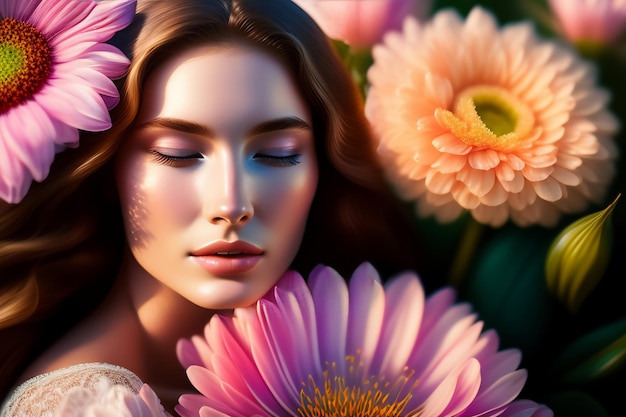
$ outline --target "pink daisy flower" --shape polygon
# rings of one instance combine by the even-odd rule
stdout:
[[[564,36],[572,42],[589,42],[602,45],[616,41],[620,35],[626,31],[626,0],[549,0],[549,5],[559,23]]]
[[[370,85],[366,101],[366,113],[379,139],[379,153],[391,182],[406,201],[416,201],[417,213],[423,217],[434,215],[442,222],[453,221],[466,209],[479,222],[497,227],[510,220],[520,226],[539,224],[546,226],[554,225],[563,213],[577,213],[585,210],[590,202],[600,203],[614,175],[617,150],[612,138],[618,129],[618,121],[608,109],[609,93],[597,86],[595,68],[566,46],[555,42],[539,39],[530,23],[519,23],[499,28],[493,15],[479,7],[474,7],[464,22],[453,10],[440,11],[426,25],[407,18],[402,33],[391,33],[373,51],[374,63],[367,74]]]
[[[0,198],[10,203],[17,203],[22,200],[33,180],[41,181],[47,177],[55,154],[65,148],[78,146],[79,130],[100,131],[108,129],[111,125],[108,110],[117,104],[120,95],[111,79],[123,76],[130,62],[118,49],[105,43],[116,32],[127,26],[134,17],[136,0],[112,0],[108,1],[76,0],[0,0]]]
[[[251,307],[235,309],[233,316],[214,315],[206,326],[204,335],[180,340],[178,347],[179,359],[186,368],[190,380],[200,393],[182,395],[175,410],[182,416],[301,416],[375,415],[380,416],[524,416],[551,417],[551,410],[531,401],[514,401],[525,383],[527,372],[517,368],[521,360],[519,350],[498,350],[498,337],[494,331],[483,332],[482,325],[468,304],[454,304],[455,294],[451,288],[444,288],[426,299],[422,285],[415,273],[399,274],[383,286],[376,270],[365,262],[355,272],[348,283],[331,268],[319,266],[311,273],[308,285],[297,272],[286,272],[272,292]]]

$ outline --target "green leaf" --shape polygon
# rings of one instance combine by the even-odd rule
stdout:
[[[513,228],[500,230],[487,243],[476,251],[475,260],[475,267],[466,281],[467,296],[484,322],[486,328],[496,328],[503,345],[517,347],[529,352],[538,348],[549,326],[551,319],[551,301],[545,285],[543,264],[549,242],[542,230]]]
[[[575,391],[560,391],[549,396],[546,403],[553,411],[555,416],[580,417],[609,417],[606,411],[596,399],[584,391]]]
[[[626,367],[626,317],[612,323],[596,329],[579,338],[566,348],[556,359],[554,363],[555,371],[563,375],[562,380],[568,383],[574,383],[587,382],[605,377]]]

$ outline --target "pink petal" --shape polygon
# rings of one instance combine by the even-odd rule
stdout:
[[[19,20],[27,21],[41,0],[0,0],[0,18],[8,17],[12,17]]]
[[[223,413],[212,408],[209,404],[212,404],[204,396],[195,394],[183,394],[179,399],[179,404],[175,406],[175,411],[182,417],[196,417],[200,416],[223,417],[229,417],[242,416],[239,414],[234,414],[234,412]]]
[[[106,0],[102,1],[98,1],[95,7],[87,17],[74,26],[61,32],[55,40],[59,42],[82,42],[89,41],[104,42],[109,40],[117,31],[125,28],[131,23],[135,16],[136,4],[136,0]]]
[[[458,376],[454,394],[452,399],[448,404],[445,410],[441,413],[441,417],[448,416],[457,416],[473,402],[477,394],[482,383],[481,371],[481,367],[478,361],[474,359],[470,359],[461,369]]]
[[[500,379],[483,391],[481,386],[481,391],[474,402],[465,411],[465,415],[470,416],[496,409],[504,406],[515,399],[521,391],[527,379],[527,371],[524,369],[520,369],[502,376]]]
[[[296,356],[297,361],[291,368],[295,379],[302,381],[307,380],[308,376],[314,374],[321,375],[321,363],[319,359],[319,344],[317,338],[317,324],[315,318],[315,308],[310,290],[305,281],[299,274],[291,274],[292,279],[287,280],[283,279],[275,289],[275,297],[276,303],[284,317],[291,317],[285,324],[295,350],[300,353]],[[287,283],[291,284],[288,288]]]
[[[454,289],[450,287],[445,287],[429,295],[425,302],[425,311],[422,325],[420,333],[420,337],[424,337],[422,335],[428,334],[438,321],[439,317],[443,315],[446,310],[452,306],[456,298],[456,293]]]
[[[470,354],[473,357],[477,359],[482,363],[486,362],[488,359],[496,353],[499,347],[499,338],[495,330],[489,329],[482,333],[479,339],[473,348]]]
[[[449,322],[449,316],[445,318],[447,322],[439,331],[435,331],[426,343],[431,348],[415,352],[413,358],[428,357],[429,359],[426,367],[424,367],[426,361],[422,360],[423,364],[413,366],[420,381],[419,394],[416,394],[416,401],[431,393],[444,378],[461,364],[471,358],[470,353],[480,334],[482,323],[475,323],[468,327],[468,325],[473,323],[474,318],[470,316],[456,322]]]
[[[489,386],[495,383],[501,376],[515,371],[519,366],[521,362],[521,352],[516,349],[509,349],[498,352],[494,352],[490,357],[485,359],[483,363],[483,371],[484,385]]]
[[[208,364],[207,369],[212,371],[225,383],[237,390],[246,394],[250,394],[239,370],[247,367],[246,362],[251,362],[243,347],[239,345],[231,333],[223,326],[218,325],[212,327],[213,331],[207,336],[215,340],[220,340],[219,344],[213,345],[213,353]],[[256,373],[246,377],[252,380],[261,379],[257,371]],[[200,391],[202,387],[195,386]]]
[[[252,353],[255,364],[263,378],[264,382],[276,401],[283,409],[288,410],[296,404],[294,401],[294,393],[290,388],[289,382],[285,379],[285,375],[281,372],[277,372],[276,362],[273,356],[267,353],[272,350],[262,345],[258,338],[251,345]]]
[[[260,370],[269,387],[277,395],[281,395],[281,400],[290,408],[296,406],[302,382],[306,380],[301,377],[301,371],[293,370],[298,364],[297,356],[299,352],[293,345],[293,339],[288,330],[281,311],[273,303],[259,303],[262,328],[269,346],[264,350],[258,352],[270,356],[258,365],[266,365]],[[255,359],[259,362],[259,357],[255,355]]]
[[[28,22],[39,29],[48,39],[52,39],[60,32],[62,32],[74,26],[87,17],[92,9],[97,5],[96,1],[89,0],[85,1],[61,0],[42,0],[30,17]]]
[[[55,119],[50,119],[56,130],[53,140],[55,147],[57,153],[68,148],[76,148],[79,144],[79,133],[78,129],[67,125]]]
[[[199,366],[192,366],[187,371],[189,379],[196,388],[201,387],[205,390],[200,392],[205,396],[205,404],[215,408],[233,417],[239,416],[244,417],[249,416],[251,412],[263,413],[264,411],[257,403],[244,394],[221,379],[221,377]]]
[[[465,404],[473,392],[477,391],[480,381],[480,366],[476,360],[470,360],[455,372],[448,374],[444,380],[437,387],[424,403],[423,413],[419,417],[435,417],[444,416],[444,410],[455,409],[457,405]],[[459,380],[462,375],[463,386],[460,390],[465,393],[462,400],[454,398]],[[451,401],[458,401],[458,404],[451,404]],[[474,376],[469,379],[468,376]]]
[[[385,297],[378,273],[370,263],[362,263],[355,271],[350,279],[349,288],[350,305],[348,319],[347,354],[355,354],[360,350],[362,359],[365,364],[370,363],[378,345],[383,322],[385,303]]]
[[[145,407],[142,407],[140,403],[135,403],[135,406],[138,406],[143,409],[143,414],[137,414],[129,404],[129,409],[133,417],[138,417],[142,416],[149,417],[172,417],[169,413],[165,411],[159,399],[156,394],[148,384],[144,384],[141,388],[137,396],[133,398],[139,398]]]
[[[61,80],[50,79],[47,84],[33,99],[43,107],[47,109],[51,117],[78,129],[92,131],[102,131],[111,127],[110,115],[102,98],[93,88],[85,85],[76,76],[66,76]]]
[[[544,405],[540,405],[532,401],[528,400],[516,400],[511,403],[507,406],[505,410],[499,417],[553,417],[554,415],[553,411]]]
[[[216,322],[215,330],[206,336],[208,340],[219,340],[218,344],[214,345],[214,352],[209,369],[213,369],[222,380],[241,392],[254,398],[264,410],[272,410],[275,415],[280,414],[284,408],[277,400],[275,395],[269,388],[254,360],[249,346],[245,346],[245,342],[238,339],[233,326],[228,330],[228,323],[233,323],[222,319]],[[237,309],[237,316],[241,316],[241,309]],[[252,307],[247,309],[247,311],[253,311]]]
[[[29,22],[37,27],[53,42],[59,43],[64,42],[72,42],[79,43],[92,41],[99,42],[104,42],[110,39],[114,33],[129,25],[135,14],[136,0],[86,1],[60,0],[53,2],[44,0],[33,13]]]
[[[202,365],[205,363],[201,358],[199,352],[195,344],[191,340],[187,339],[180,339],[176,345],[176,351],[177,357],[183,368],[187,368],[192,365]],[[198,336],[193,336],[193,338],[200,339],[200,342],[205,344],[208,348],[208,346],[204,340]]]
[[[380,343],[373,361],[372,372],[388,375],[392,375],[400,373],[405,365],[414,347],[422,319],[424,304],[424,290],[417,276],[412,271],[391,278],[385,286],[386,299],[383,328],[379,338],[386,343]]]
[[[416,349],[411,356],[417,359],[424,365],[426,364],[422,358],[428,358],[432,360],[437,352],[444,350],[448,346],[456,339],[456,335],[460,334],[474,323],[476,316],[471,313],[471,306],[467,304],[456,304],[448,309],[440,315],[432,327],[429,328],[423,325],[419,335],[419,339],[416,345]],[[428,309],[424,313],[425,317],[430,315]]]
[[[191,416],[198,417],[198,410],[207,405],[208,402],[204,396],[199,394],[183,394],[179,399],[178,403],[175,407],[176,412],[183,417]]]
[[[79,78],[82,85],[86,85],[92,88],[98,94],[104,97],[114,97],[117,101],[119,98],[119,93],[115,85],[108,76],[88,66],[89,62],[82,62],[82,67],[80,61],[71,64],[76,68],[72,70],[72,76]],[[58,65],[57,68],[57,73],[60,73],[59,69],[61,69],[62,65]]]
[[[28,169],[30,176],[37,181],[41,181],[47,176],[55,154],[53,145],[50,139],[55,137],[55,129],[48,115],[37,103],[30,101],[13,108],[3,119],[6,123],[2,129],[2,138],[6,143],[8,152],[19,159],[24,167]]]
[[[12,204],[19,203],[23,198],[31,184],[32,178],[24,168],[12,155],[8,150],[4,141],[0,141],[0,198],[7,202]],[[5,130],[1,119],[0,122],[0,135],[4,135]]]
[[[58,59],[54,69],[56,73],[69,73],[81,68],[88,67],[93,70],[100,72],[111,79],[116,79],[125,74],[130,62],[128,58],[111,45],[103,43],[89,43],[87,48],[73,51],[72,48],[64,48],[57,53],[56,58]]]
[[[319,265],[310,272],[308,280],[316,310],[316,316],[321,363],[335,363],[342,374],[344,369],[346,352],[346,338],[348,322],[349,301],[348,288],[343,278],[334,269]]]

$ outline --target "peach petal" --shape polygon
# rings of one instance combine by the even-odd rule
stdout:
[[[436,194],[445,194],[449,193],[452,187],[456,181],[455,175],[444,174],[434,171],[429,171],[425,181],[425,183],[429,191]]]
[[[471,167],[478,170],[487,171],[496,168],[500,163],[500,157],[499,153],[491,149],[484,149],[484,150],[472,152],[468,157],[468,161]]]
[[[561,184],[553,178],[549,177],[550,178],[545,179],[540,182],[532,182],[533,189],[534,189],[538,196],[544,200],[552,202],[557,201],[562,198],[563,194],[563,190]]]
[[[499,206],[505,204],[509,196],[509,192],[505,191],[500,183],[495,183],[491,190],[487,193],[481,197],[481,203],[487,206],[492,206],[490,207]]]

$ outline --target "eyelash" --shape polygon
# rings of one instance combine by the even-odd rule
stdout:
[[[300,163],[300,160],[303,154],[295,154],[283,156],[277,156],[262,154],[255,154],[252,160],[259,160],[267,164],[272,166],[285,167],[294,166]],[[178,163],[195,159],[203,159],[203,157],[200,153],[196,153],[182,156],[167,155],[155,150],[151,150],[150,153],[152,153],[155,158],[156,162],[168,165],[174,165]]]
[[[262,154],[255,154],[253,158],[255,160],[260,160],[264,161],[268,164],[274,166],[285,166],[285,167],[298,165],[303,154],[296,154],[284,156],[277,156]]]
[[[167,155],[155,150],[150,150],[150,152],[155,158],[156,162],[161,163],[167,165],[174,165],[174,164],[195,159],[201,159],[204,157],[200,153],[196,153],[182,156]]]

